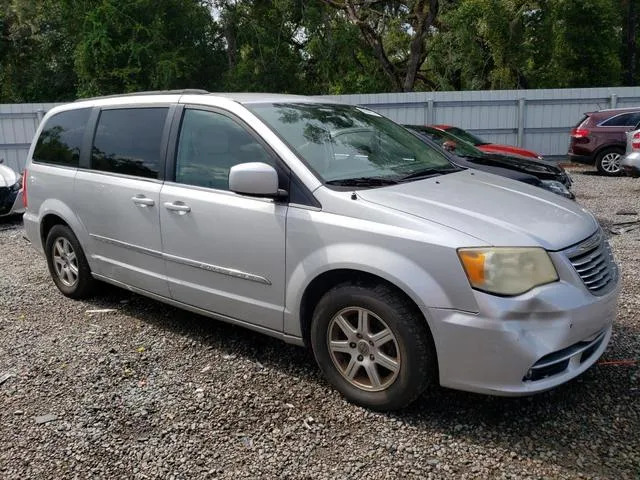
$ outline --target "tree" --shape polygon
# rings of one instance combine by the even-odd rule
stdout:
[[[207,3],[199,1],[166,0],[159,2],[152,0],[97,0],[96,6],[87,12],[80,38],[75,51],[75,67],[78,77],[80,95],[91,95],[159,89],[184,88],[216,88],[221,82],[224,70],[224,51]]]
[[[74,23],[73,12],[67,9],[67,2],[50,0],[0,0],[0,101],[6,102],[37,101],[53,101],[70,100],[75,98],[76,77],[74,72],[73,61],[74,35],[72,29]]]
[[[624,75],[623,82],[626,85],[631,86],[636,84],[637,71],[638,46],[637,41],[638,29],[640,28],[639,17],[640,12],[636,0],[622,0],[621,4],[623,15],[623,37],[622,55]]]
[[[621,84],[622,67],[619,52],[621,25],[620,6],[618,0],[549,0],[551,9],[548,17],[553,44],[549,61],[551,74],[543,86],[554,88],[612,86]]]
[[[522,0],[467,0],[458,4],[451,4],[442,11],[439,34],[433,40],[431,53],[427,61],[428,67],[438,87],[442,89],[482,89],[527,88],[529,81],[526,74],[527,58],[529,54],[527,43],[527,31],[532,13],[532,1]]]
[[[260,91],[270,91],[298,93],[304,90],[302,71],[303,56],[302,51],[304,46],[300,37],[304,2],[300,0],[265,0],[243,1],[223,0],[216,2],[220,12],[220,21],[227,48],[228,70],[225,76],[225,86],[231,90]]]
[[[325,3],[342,11],[348,20],[359,28],[363,39],[372,50],[381,67],[392,83],[394,90],[407,92],[413,90],[418,80],[429,86],[434,86],[420,71],[427,56],[427,40],[435,27],[440,4],[438,0],[417,0],[404,2],[394,1],[359,0],[321,0]]]

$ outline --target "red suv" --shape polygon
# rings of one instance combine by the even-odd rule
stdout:
[[[612,109],[586,113],[584,117],[571,132],[571,140],[568,153],[570,161],[584,163],[595,164],[599,172],[605,175],[612,176],[618,175],[622,172],[620,164],[626,150],[626,132],[634,130],[640,122],[640,108],[625,108],[623,109]]]

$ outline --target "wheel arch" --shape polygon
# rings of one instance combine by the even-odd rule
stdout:
[[[67,221],[56,213],[47,213],[42,219],[40,223],[40,238],[43,246],[46,244],[47,237],[52,228],[56,225],[63,225],[68,227],[73,230]]]
[[[350,268],[337,268],[325,271],[315,277],[306,287],[301,297],[298,314],[303,340],[305,345],[309,345],[311,325],[311,321],[315,307],[322,297],[332,288],[336,285],[348,282],[356,284],[371,285],[384,284],[411,303],[420,314],[428,326],[429,323],[417,302],[406,292],[395,284],[384,278],[378,275],[362,270]]]
[[[623,151],[623,154],[626,149],[626,144],[622,143],[608,143],[597,148],[593,154],[594,163],[598,161],[597,160],[600,154],[604,151],[608,149],[619,149]]]

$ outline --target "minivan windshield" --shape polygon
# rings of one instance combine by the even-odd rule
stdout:
[[[372,187],[385,185],[458,171],[439,150],[424,142],[399,125],[372,111],[359,107],[334,104],[302,103],[287,103],[252,104],[247,106],[279,135],[315,173],[325,184],[334,185]]]

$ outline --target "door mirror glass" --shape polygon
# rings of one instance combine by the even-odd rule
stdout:
[[[265,163],[258,162],[239,164],[231,167],[229,174],[229,190],[242,194],[262,196],[279,196],[278,181],[278,176],[276,170],[271,166]]]

